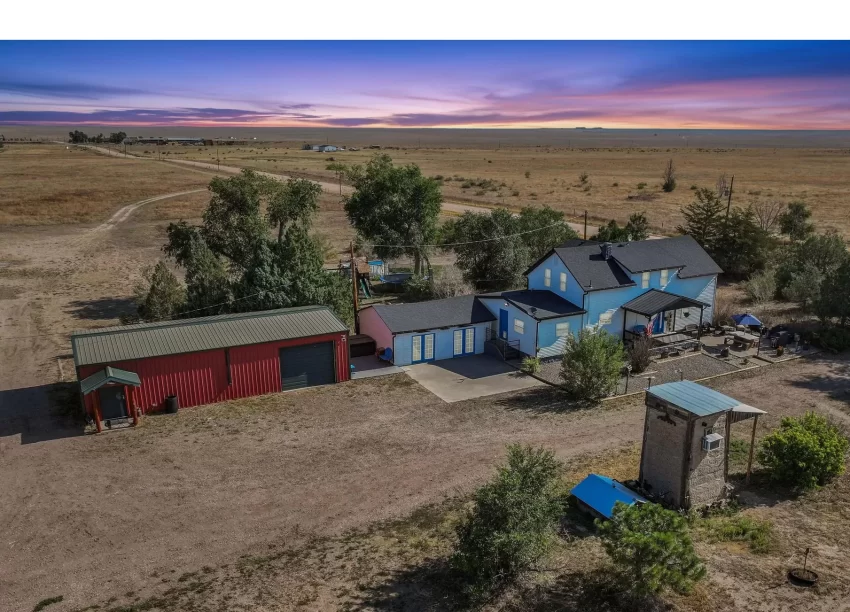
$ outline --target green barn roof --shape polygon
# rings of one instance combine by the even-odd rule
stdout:
[[[306,306],[301,307],[246,313],[231,314],[112,327],[73,333],[71,337],[73,356],[77,366],[112,363],[129,360],[210,350],[321,335],[348,331],[348,327],[326,306]]]

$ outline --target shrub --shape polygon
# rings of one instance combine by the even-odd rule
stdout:
[[[42,600],[37,603],[32,612],[39,612],[47,607],[56,603],[61,603],[64,599],[63,595],[58,595],[60,596],[49,597]]]
[[[735,309],[734,304],[727,294],[718,292],[716,295],[714,308],[712,312],[712,323],[715,325],[728,325],[731,320],[732,314],[735,314]]]
[[[815,343],[822,348],[835,352],[842,352],[846,350],[850,350],[850,329],[833,325],[824,325],[818,331],[815,336]]]
[[[506,585],[524,571],[532,567],[548,552],[555,537],[555,526],[561,511],[559,478],[562,467],[549,450],[513,445],[508,447],[507,464],[499,468],[497,476],[473,494],[474,506],[457,527],[457,542],[450,563],[465,578],[467,594],[473,599],[482,599],[497,589]]]
[[[655,594],[668,587],[678,592],[688,592],[696,581],[704,577],[705,569],[694,550],[685,519],[677,513],[653,503],[630,506],[617,501],[611,521],[596,521],[605,551],[620,569],[622,582],[628,591],[640,595]]]
[[[565,390],[575,398],[584,401],[596,401],[611,394],[616,388],[624,362],[624,349],[620,340],[603,330],[598,331],[584,328],[576,336],[568,335],[560,374]]]
[[[442,268],[439,272],[435,271],[431,285],[430,299],[438,299],[474,294],[474,287],[465,281],[461,272],[458,268],[452,265],[449,265]]]
[[[579,176],[579,180],[582,185],[584,185],[588,180],[589,176],[587,172],[581,172]]]
[[[536,357],[527,357],[522,360],[521,366],[521,371],[527,374],[537,374],[540,370],[540,359]]]
[[[619,183],[618,182],[614,182],[613,184],[612,182],[612,187],[618,187],[619,185]]]
[[[844,457],[848,447],[848,440],[835,425],[830,422],[823,416],[810,411],[798,418],[784,417],[779,428],[766,436],[760,445],[758,456],[759,462],[770,470],[772,479],[778,482],[800,489],[812,489],[827,483],[831,479],[843,473],[844,469]]]
[[[414,301],[421,301],[431,299],[433,291],[431,280],[421,275],[414,275],[404,283],[405,290],[407,299]]]
[[[518,190],[513,190],[511,194],[512,196],[517,197],[521,194],[520,193]]]
[[[662,176],[663,181],[662,188],[664,192],[671,192],[676,188],[675,170],[673,160],[669,159]]]
[[[775,297],[777,289],[776,276],[774,269],[770,269],[753,274],[750,278],[744,285],[745,293],[755,302],[760,303],[770,301]]]
[[[644,189],[647,185],[648,184],[644,182],[640,182],[637,186],[637,189],[640,190]]]
[[[628,352],[628,356],[631,367],[634,374],[642,373],[651,364],[651,355],[650,350],[652,346],[652,340],[648,337],[640,337],[634,341]]]
[[[529,179],[531,175],[530,171],[525,171],[524,175],[526,179]]]

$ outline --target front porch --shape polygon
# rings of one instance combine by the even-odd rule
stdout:
[[[105,368],[89,376],[80,382],[80,390],[83,402],[89,417],[93,420],[97,433],[102,433],[104,425],[110,429],[115,425],[138,424],[138,414],[133,397],[133,390],[141,385],[138,374],[116,368],[107,365]]]

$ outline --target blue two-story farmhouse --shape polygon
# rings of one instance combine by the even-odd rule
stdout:
[[[602,329],[626,340],[649,331],[656,338],[698,327],[712,318],[719,267],[694,239],[687,235],[672,238],[618,243],[573,240],[553,249],[525,272],[528,288],[410,304],[368,307],[360,313],[361,332],[374,338],[384,347],[392,348],[394,363],[401,365],[484,352],[487,340],[530,356],[554,357],[562,354],[567,336],[574,335],[582,328]]]

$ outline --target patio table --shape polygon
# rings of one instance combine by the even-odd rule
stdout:
[[[743,332],[737,332],[731,335],[734,341],[746,346],[748,348],[754,345],[758,340],[758,336],[751,334]]]

